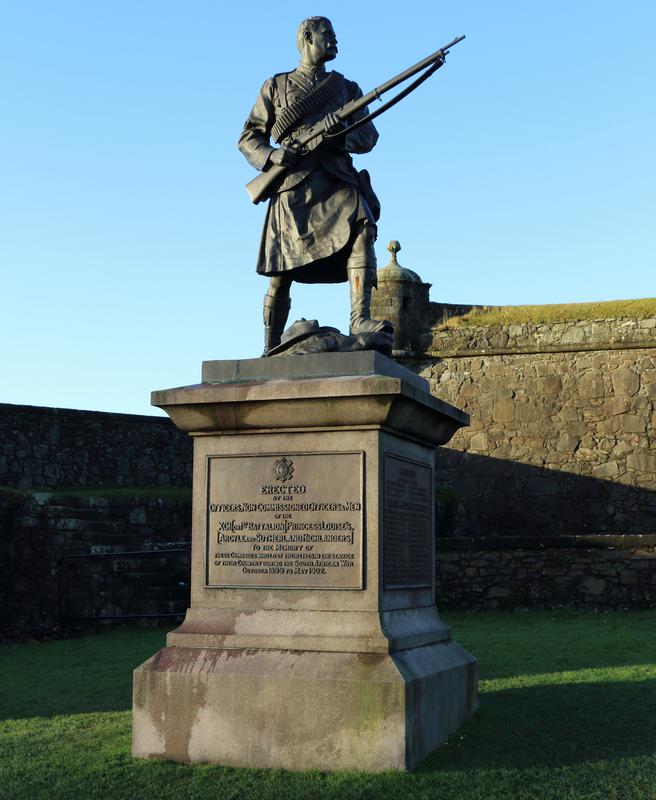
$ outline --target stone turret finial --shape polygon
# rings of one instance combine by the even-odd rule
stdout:
[[[393,240],[389,242],[387,248],[391,255],[391,262],[398,265],[397,254],[401,248],[400,244],[397,240]]]
[[[391,240],[386,248],[391,254],[390,262],[382,269],[378,271],[379,280],[383,282],[390,281],[421,282],[420,277],[414,272],[401,266],[398,261],[397,254],[401,249],[400,243],[396,240]]]
[[[372,312],[378,319],[388,319],[394,324],[394,341],[392,353],[393,357],[410,357],[425,351],[430,334],[429,294],[430,284],[423,282],[418,274],[398,263],[397,255],[402,246],[397,240],[393,240],[386,246],[391,256],[389,263],[383,268],[378,270],[377,279],[377,286],[372,295]]]

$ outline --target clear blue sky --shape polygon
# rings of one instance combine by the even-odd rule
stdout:
[[[356,161],[369,169],[383,206],[378,245],[379,265],[387,264],[386,242],[395,237],[403,245],[399,260],[432,284],[433,301],[514,305],[655,296],[656,252],[656,6],[655,2],[465,0],[361,3],[333,0],[325,6],[298,2],[221,4],[204,0],[0,0],[0,262],[2,281],[0,401],[149,414],[149,390],[197,382],[202,360],[258,356],[262,349],[261,302],[267,282],[253,271],[264,208],[252,206],[242,186],[255,175],[235,147],[236,139],[263,79],[296,65],[295,28],[303,16],[323,13],[333,19],[341,52],[333,66],[368,90],[463,32],[468,38],[453,50],[444,69],[377,122],[381,137],[374,152]],[[348,310],[346,285],[295,288],[291,320],[303,316],[345,329]]]

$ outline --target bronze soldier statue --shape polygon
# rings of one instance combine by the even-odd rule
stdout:
[[[276,165],[288,168],[285,177],[272,194],[267,213],[259,251],[257,272],[269,277],[269,287],[264,299],[265,355],[279,344],[290,310],[290,290],[292,282],[317,283],[349,282],[351,308],[349,332],[353,335],[392,331],[391,322],[370,319],[371,290],[376,284],[376,260],[374,246],[379,209],[366,172],[357,173],[349,153],[365,153],[371,151],[379,136],[371,121],[342,136],[346,123],[333,114],[346,103],[363,96],[359,86],[335,71],[327,73],[324,64],[337,56],[337,38],[328,18],[316,16],[303,20],[296,36],[301,61],[295,70],[278,74],[266,80],[244,126],[237,146],[252,166],[263,172]],[[299,136],[322,120],[328,135],[321,147],[302,154],[294,145]],[[367,109],[362,109],[349,122],[366,117]]]

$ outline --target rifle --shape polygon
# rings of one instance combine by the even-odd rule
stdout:
[[[334,116],[343,122],[383,94],[425,69],[424,74],[390,101],[373,113],[362,119],[358,120],[346,129],[330,135],[326,130],[324,118],[301,134],[294,145],[302,154],[306,154],[318,148],[324,140],[332,135],[344,135],[376,117],[401,100],[416,88],[443,64],[444,57],[452,47],[464,39],[462,35],[416,64],[359,98],[346,103],[335,112]],[[271,165],[268,169],[247,184],[246,188],[253,203],[257,204],[271,197],[290,168],[282,165]]]

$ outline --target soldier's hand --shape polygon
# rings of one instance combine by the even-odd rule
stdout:
[[[282,145],[277,149],[273,150],[269,158],[269,159],[272,164],[288,167],[293,167],[297,163],[300,156],[299,152],[293,147],[286,145]]]
[[[345,124],[337,115],[333,113],[328,113],[324,119],[324,129],[327,134],[335,134],[339,132],[345,128]]]

